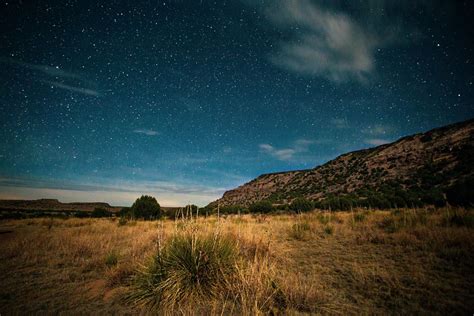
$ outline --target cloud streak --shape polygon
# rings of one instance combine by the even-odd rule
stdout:
[[[304,139],[300,139],[295,141],[291,147],[285,148],[277,148],[269,144],[265,143],[259,145],[260,151],[282,161],[290,161],[296,158],[296,155],[303,153],[308,152],[309,146],[315,143],[315,141]]]
[[[59,66],[55,67],[28,63],[19,60],[8,58],[0,58],[0,62],[18,66],[23,68],[42,73],[43,77],[54,78],[54,80],[48,79],[36,79],[41,82],[67,91],[91,96],[100,97],[102,94],[98,91],[89,87],[83,87],[83,85],[91,85],[91,82],[82,75],[75,73],[63,70]],[[68,83],[64,82],[68,80]]]
[[[41,82],[49,84],[52,86],[65,90],[72,92],[83,94],[85,95],[96,96],[96,97],[101,96],[101,93],[95,90],[90,89],[86,88],[71,86],[60,82],[44,80],[40,80]]]
[[[370,145],[372,145],[377,146],[386,144],[390,143],[390,140],[378,138],[368,138],[370,139],[365,139],[364,142]]]
[[[141,134],[149,136],[156,136],[160,134],[159,132],[151,129],[135,129],[133,132],[137,134]]]

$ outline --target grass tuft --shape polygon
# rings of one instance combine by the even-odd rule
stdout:
[[[327,225],[324,227],[324,231],[326,235],[332,235],[334,231],[334,227],[329,225]]]
[[[118,256],[116,252],[114,251],[112,251],[108,253],[105,259],[105,264],[110,267],[117,265],[118,261]]]
[[[292,225],[289,231],[289,236],[294,239],[299,240],[304,240],[307,236],[307,235],[310,230],[310,226],[308,222],[299,222]]]
[[[191,234],[181,234],[175,236],[167,242],[146,268],[137,277],[135,281],[135,291],[130,297],[135,303],[142,304],[153,310],[163,307],[173,307],[184,302],[188,304],[223,295],[229,287],[229,282],[234,273],[237,256],[236,244],[233,239],[216,235],[198,236]]]

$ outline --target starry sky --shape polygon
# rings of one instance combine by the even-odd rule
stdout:
[[[474,46],[473,1],[391,1],[387,0],[331,1],[252,1],[248,0],[220,1],[15,1],[0,3],[0,198],[57,198],[63,201],[104,201],[116,205],[130,205],[140,194],[152,194],[162,205],[173,206],[194,203],[202,206],[221,196],[224,191],[242,184],[263,173],[314,167],[349,151],[380,145],[404,136],[473,117]]]

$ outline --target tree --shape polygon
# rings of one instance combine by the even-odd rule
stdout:
[[[91,214],[91,217],[98,218],[107,217],[111,217],[112,215],[113,214],[104,208],[102,208],[98,207],[93,210]]]
[[[129,207],[123,207],[119,212],[120,217],[131,217],[131,208]]]
[[[474,205],[474,178],[471,177],[466,179],[456,181],[452,186],[448,188],[446,192],[447,198],[450,204],[458,206],[470,206]]]
[[[130,210],[131,216],[133,218],[139,218],[151,220],[152,219],[157,219],[162,216],[162,212],[159,204],[155,198],[147,195],[143,195],[135,201]]]
[[[299,212],[307,212],[313,209],[313,203],[310,201],[304,198],[295,198],[297,199],[293,200],[290,207],[292,211]]]
[[[273,205],[268,201],[264,200],[262,201],[256,202],[249,206],[249,211],[252,213],[269,213],[273,211]]]

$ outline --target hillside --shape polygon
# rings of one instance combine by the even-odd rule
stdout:
[[[402,138],[395,142],[368,149],[346,153],[314,169],[265,174],[235,189],[225,192],[222,198],[209,205],[214,208],[218,203],[222,206],[238,205],[247,206],[257,201],[268,200],[275,204],[285,204],[297,197],[302,197],[325,204],[338,198],[337,205],[349,201],[358,204],[372,204],[376,206],[395,206],[445,203],[446,199],[455,204],[463,204],[470,193],[464,192],[472,188],[474,159],[474,121],[473,119]]]

